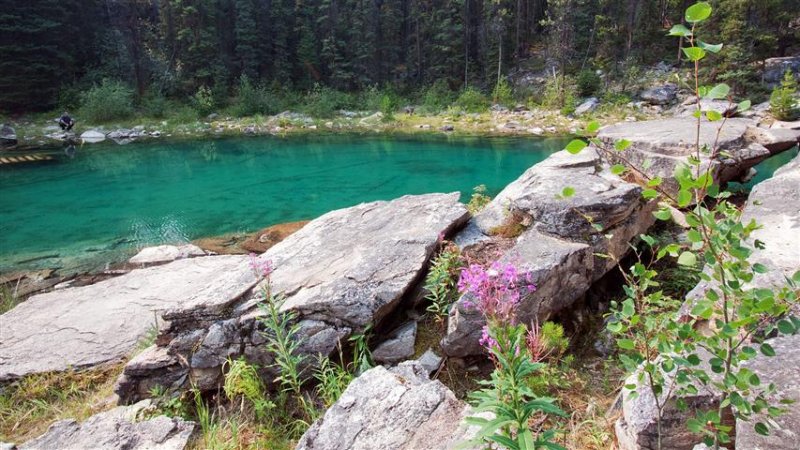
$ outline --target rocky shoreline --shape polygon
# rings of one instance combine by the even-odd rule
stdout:
[[[487,247],[506,249],[490,258],[520,263],[531,271],[540,289],[522,298],[518,320],[543,320],[569,310],[614,264],[595,255],[602,252],[622,258],[629,244],[652,226],[654,203],[642,199],[640,186],[611,173],[609,162],[591,147],[575,157],[562,150],[534,166],[507,187],[482,211],[472,216],[455,193],[406,196],[391,201],[373,202],[333,211],[310,222],[258,233],[249,243],[265,244],[286,237],[257,256],[256,264],[273,263],[272,288],[287,295],[281,310],[296,314],[303,355],[331,354],[342,340],[369,327],[387,331],[383,344],[389,365],[409,357],[406,340],[415,338],[413,309],[420,299],[420,284],[443,237],[452,239],[465,250]],[[206,256],[202,250],[188,247],[148,249],[136,262],[146,266],[89,286],[64,288],[35,296],[0,317],[0,380],[8,381],[32,374],[93,366],[126,359],[148,329],[158,330],[154,344],[128,362],[116,386],[119,404],[132,404],[152,396],[154,386],[178,393],[192,388],[210,392],[220,389],[226,360],[243,356],[260,366],[263,379],[270,379],[271,354],[265,348],[258,305],[264,281],[252,269],[253,260],[241,255]],[[468,407],[439,382],[431,380],[423,362],[406,361],[391,369],[376,367],[356,378],[338,401],[305,434],[296,448],[337,448],[339,438],[346,437],[342,448],[420,448],[424,434],[432,433],[439,448],[448,448],[471,432],[460,425]],[[800,256],[790,252],[798,248],[796,207],[787,212],[784,201],[799,198],[800,157],[754,189],[745,211],[763,221],[762,241],[774,244],[760,257],[785,271]],[[720,140],[727,157],[710,163],[720,183],[746,178],[754,164],[798,144],[800,131],[764,128],[757,120],[736,118]],[[629,153],[634,160],[656,159],[649,169],[669,182],[677,160],[684,158],[692,141],[692,119],[678,118],[613,126],[601,130],[599,138],[613,140],[623,133],[631,142]],[[451,310],[442,350],[450,359],[476,355],[481,323],[461,298]],[[619,436],[632,436],[630,448],[646,448],[651,425],[630,415],[632,399],[625,399]],[[788,390],[797,385],[797,370],[774,379]],[[717,140],[714,127],[701,127],[701,142]],[[559,197],[568,184],[577,194],[567,199]],[[769,448],[779,448],[794,437],[787,434]]]

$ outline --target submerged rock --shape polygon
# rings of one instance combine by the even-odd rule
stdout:
[[[163,415],[146,420],[143,416],[150,405],[150,401],[144,401],[131,406],[119,407],[95,415],[80,423],[72,419],[58,421],[51,425],[46,433],[19,446],[19,450],[77,449],[84,450],[182,450],[186,448],[196,429],[196,424],[179,418],[170,418]]]
[[[106,139],[106,135],[102,132],[97,130],[88,130],[81,134],[80,137],[83,142],[90,143],[96,143],[104,141]]]
[[[68,288],[33,296],[10,311],[0,316],[0,381],[15,379],[29,374],[83,368],[118,360],[128,356],[149,329],[155,326],[156,314],[185,302],[193,303],[200,299],[209,302],[223,303],[239,297],[256,283],[245,256],[216,256],[180,260],[161,266],[131,271],[127,274],[88,286]]]
[[[273,292],[286,294],[282,310],[297,313],[303,353],[313,356],[332,353],[340,340],[371,325],[377,325],[400,304],[407,292],[421,279],[427,262],[437,247],[440,234],[449,235],[466,221],[468,214],[457,193],[401,197],[393,201],[368,203],[328,213],[309,223],[259,257],[258,261],[271,261],[275,269],[271,274]],[[258,305],[262,300],[260,287],[239,298],[207,297],[199,296],[163,314],[169,325],[159,337],[159,350],[150,353],[161,362],[148,371],[149,360],[138,360],[127,367],[118,383],[117,392],[124,401],[129,402],[147,395],[148,381],[167,375],[170,380],[192,379],[200,389],[214,389],[221,380],[221,368],[227,358],[243,355],[263,368],[271,364],[259,319],[263,314]]]
[[[409,450],[427,449],[432,450],[455,448],[472,437],[477,430],[461,424],[470,410],[466,404],[458,400],[452,392],[440,382],[430,380],[425,369],[416,362],[406,362],[393,369],[388,370],[380,366],[369,370],[353,381],[333,406],[305,432],[296,446],[296,450],[380,449]]]

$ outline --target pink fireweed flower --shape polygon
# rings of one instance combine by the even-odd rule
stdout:
[[[473,307],[487,318],[494,318],[513,323],[516,310],[523,296],[536,289],[527,273],[520,273],[514,264],[496,261],[486,268],[478,264],[472,264],[462,270],[458,285],[459,291],[464,294],[470,294],[474,299],[468,298],[464,301],[467,307]]]
[[[273,272],[274,268],[271,260],[260,260],[255,253],[250,253],[250,267],[254,274],[258,277],[269,277],[272,272]]]
[[[497,341],[490,335],[489,327],[486,324],[482,329],[482,333],[479,340],[479,344],[488,350],[496,349],[499,350],[499,346]]]
[[[526,345],[531,357],[534,362],[540,362],[548,356],[550,352],[542,338],[540,332],[540,328],[537,323],[532,322],[527,333],[526,340]]]

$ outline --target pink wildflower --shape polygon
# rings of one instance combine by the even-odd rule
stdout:
[[[489,327],[485,325],[482,330],[482,334],[479,340],[479,344],[488,350],[499,349],[498,342],[491,336],[489,331]]]
[[[259,277],[269,277],[274,269],[273,265],[271,260],[260,260],[255,253],[250,253],[250,266],[255,275]]]
[[[513,322],[516,310],[523,295],[536,289],[527,274],[521,274],[514,264],[496,261],[487,268],[477,264],[472,264],[462,270],[458,285],[459,291],[465,294],[470,293],[475,299],[465,299],[466,306],[475,308],[487,318],[496,318],[505,321]],[[526,282],[521,285],[519,281]]]

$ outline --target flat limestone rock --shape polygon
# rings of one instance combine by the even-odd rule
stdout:
[[[200,248],[192,244],[179,245],[181,246],[169,245],[164,245],[144,248],[140,251],[134,257],[130,258],[128,262],[132,264],[139,264],[144,265],[157,264],[174,261],[174,260],[200,256],[205,256],[205,252]]]
[[[677,184],[672,178],[675,168],[682,164],[686,164],[689,156],[695,154],[695,146],[698,127],[697,120],[693,118],[672,118],[668,119],[618,124],[603,128],[597,136],[608,145],[624,138],[632,143],[624,153],[626,159],[652,177],[658,176],[666,180],[663,186],[670,190],[677,191]],[[710,162],[708,154],[700,154],[701,167],[705,169],[711,166],[715,182],[721,183],[738,180],[745,176],[751,168],[771,156],[796,145],[798,137],[792,130],[774,130],[758,128],[755,122],[748,119],[735,118],[727,119],[724,123],[701,120],[699,130],[699,143],[701,147],[715,148],[729,155]]]
[[[333,406],[305,432],[295,450],[367,450],[372,449],[417,450],[421,449],[434,450],[454,448],[474,435],[475,431],[461,424],[469,409],[466,404],[458,400],[452,392],[440,382],[428,380],[427,370],[416,362],[405,362],[390,371],[380,366],[369,370],[353,381]]]
[[[63,289],[34,296],[0,317],[0,380],[8,380],[35,373],[88,367],[125,358],[151,327],[155,325],[156,315],[167,309],[196,298],[223,303],[238,298],[255,284],[256,280],[249,268],[247,258],[242,256],[215,256],[180,260],[161,266],[137,270],[93,285]]]
[[[64,420],[56,422],[42,435],[19,446],[19,450],[49,450],[53,449],[66,450],[182,450],[186,448],[196,429],[196,424],[179,419],[162,416],[144,420],[141,416],[149,405],[149,401],[144,401],[135,405],[116,408],[93,416],[81,423],[71,420]]]
[[[273,292],[285,295],[282,310],[296,312],[302,345],[300,352],[312,356],[331,353],[342,339],[373,324],[377,325],[400,304],[407,292],[421,279],[427,263],[438,246],[440,235],[450,235],[470,217],[458,193],[407,196],[391,201],[372,202],[328,213],[311,222],[257,258],[258,262],[270,261],[274,269],[271,275]],[[163,332],[159,344],[173,358],[165,364],[140,360],[132,361],[118,382],[116,391],[124,403],[146,397],[151,380],[165,379],[172,386],[190,378],[202,390],[214,389],[221,380],[221,368],[227,359],[244,356],[261,367],[270,367],[272,360],[266,349],[259,305],[263,300],[260,285],[232,304],[220,298],[195,297],[166,312],[163,317],[171,324]],[[164,351],[147,352],[158,361],[164,360]]]
[[[757,374],[764,386],[774,382],[776,389],[776,395],[770,400],[789,399],[800,401],[800,335],[777,337],[768,341],[775,350],[776,356],[771,358],[759,357],[745,364]],[[773,419],[759,417],[749,422],[737,420],[736,429],[736,448],[755,450],[795,450],[800,448],[800,411],[795,404],[786,406],[786,413]],[[768,436],[763,436],[755,432],[754,425],[758,420],[770,424],[770,432]]]

